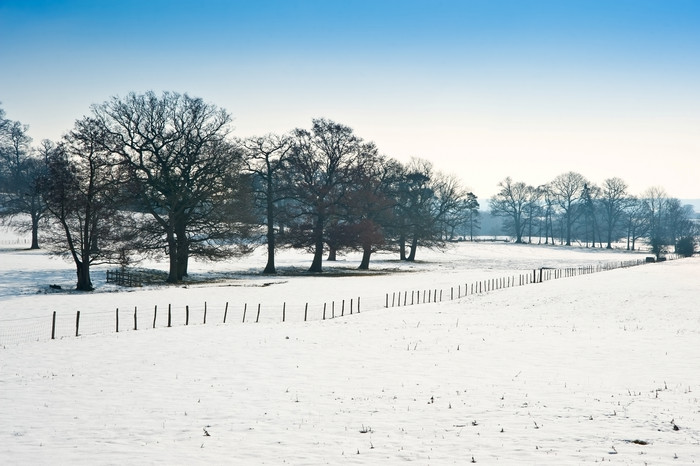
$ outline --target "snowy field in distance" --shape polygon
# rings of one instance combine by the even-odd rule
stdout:
[[[700,310],[700,259],[693,258],[544,282],[439,303],[375,310],[335,320],[196,325],[84,336],[0,346],[0,464],[337,464],[465,464],[473,460],[481,464],[693,464],[700,461]],[[382,274],[351,277],[250,276],[240,273],[261,268],[260,256],[212,267],[226,277],[218,286],[159,287],[119,293],[96,281],[101,291],[93,294],[43,293],[50,282],[72,287],[71,265],[35,253],[6,247],[1,253],[0,325],[24,315],[43,320],[48,308],[71,314],[79,305],[87,314],[115,307],[184,301],[323,301],[336,296],[377,295],[380,301],[386,291],[447,287],[464,282],[506,276],[540,267],[580,266],[641,257],[623,252],[498,244],[463,244],[444,253],[422,250],[412,272],[387,273],[405,266],[385,255],[371,265]],[[281,267],[305,267],[306,256],[287,251],[280,256]],[[349,255],[333,267],[356,268],[355,256]],[[208,273],[210,264],[195,264],[194,275]]]

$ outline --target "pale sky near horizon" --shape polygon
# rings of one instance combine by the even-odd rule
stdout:
[[[360,137],[375,142],[382,153],[406,162],[412,156],[430,159],[439,170],[455,174],[485,203],[505,177],[537,186],[567,171],[577,171],[598,185],[611,176],[625,179],[634,195],[654,186],[662,186],[671,197],[700,199],[700,0],[559,0],[555,1],[501,0],[426,1],[408,0],[311,1],[137,0],[0,0],[0,101],[8,117],[27,124],[36,143],[45,138],[56,140],[95,104],[131,92],[171,90],[197,96],[228,110],[234,118],[234,135],[243,137],[310,127],[312,117],[326,117],[352,127]]]

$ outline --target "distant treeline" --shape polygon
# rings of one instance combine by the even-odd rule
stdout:
[[[537,187],[514,181],[509,176],[499,184],[500,191],[489,201],[492,215],[503,218],[504,226],[517,242],[531,242],[533,237],[547,244],[558,239],[563,244],[570,245],[574,240],[595,246],[611,248],[613,242],[624,240],[628,249],[635,249],[639,239],[645,239],[658,257],[669,245],[684,248],[688,242],[694,245],[694,238],[698,233],[698,226],[692,206],[683,204],[679,199],[668,196],[663,188],[653,186],[637,197],[629,193],[627,184],[620,178],[607,178],[600,187],[592,183],[579,173],[569,172],[558,176],[551,182]]]

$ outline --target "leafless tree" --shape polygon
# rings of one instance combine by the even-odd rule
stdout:
[[[444,174],[436,170],[429,161],[414,157],[404,168],[396,192],[396,206],[395,223],[393,230],[399,250],[401,260],[415,261],[418,246],[433,247],[442,247],[450,236],[449,225],[459,218],[466,218],[463,212],[479,207],[476,196],[466,190],[455,176]]]
[[[528,207],[532,201],[535,194],[535,189],[523,182],[514,182],[511,177],[507,177],[498,184],[500,190],[490,201],[490,206],[492,215],[505,218],[507,224],[509,224],[514,234],[516,243],[522,243],[522,238],[526,224],[526,217]]]
[[[577,219],[584,212],[581,208],[581,200],[584,188],[588,182],[581,174],[574,172],[568,172],[556,177],[549,185],[552,196],[555,203],[559,208],[561,212],[565,233],[565,239],[567,247],[571,245],[572,233],[572,228]]]
[[[54,148],[49,141],[44,141],[37,152],[30,146],[31,140],[27,132],[28,126],[16,121],[0,119],[0,165],[0,220],[21,232],[29,232],[31,236],[31,249],[39,249],[39,240],[38,233],[40,224],[46,217],[46,207],[37,188],[37,180],[42,176],[46,169],[45,156]]]
[[[539,185],[536,189],[542,201],[544,230],[545,244],[549,244],[550,237],[554,245],[553,217],[555,212],[555,201],[549,184]]]
[[[600,202],[602,209],[602,216],[605,227],[606,237],[607,243],[606,248],[611,250],[613,238],[620,222],[624,216],[626,207],[629,203],[629,195],[627,191],[628,187],[626,183],[620,178],[615,177],[604,180],[601,192]]]
[[[396,203],[395,192],[398,181],[401,175],[400,163],[374,153],[368,153],[358,165],[355,180],[346,198],[343,202],[346,214],[344,224],[346,243],[350,248],[361,250],[363,254],[359,269],[364,270],[369,269],[371,255],[378,250],[389,248],[388,233],[394,220],[394,208]]]
[[[599,215],[598,208],[600,193],[600,188],[593,184],[585,183],[581,195],[581,207],[583,212],[581,216],[584,230],[583,238],[587,247],[590,239],[593,247],[595,247],[597,234],[600,239],[599,225],[600,223],[598,219]],[[599,242],[602,248],[602,239]]]
[[[337,220],[341,214],[342,203],[353,185],[358,166],[364,158],[376,153],[376,148],[373,144],[363,142],[349,127],[327,119],[313,119],[311,130],[299,129],[294,130],[294,149],[290,159],[290,168],[294,177],[291,189],[295,204],[297,223],[296,245],[312,248],[314,256],[308,272],[322,272],[323,249],[327,239],[327,227]]]
[[[668,198],[666,205],[665,214],[663,220],[668,244],[675,245],[680,238],[694,235],[693,224],[691,220],[695,214],[692,205],[683,205],[679,199],[675,198]]]
[[[480,226],[479,211],[479,204],[476,195],[471,192],[466,192],[456,202],[453,209],[448,210],[444,217],[443,222],[446,228],[445,234],[448,240],[454,240],[456,235],[461,234],[468,236],[473,240],[474,230],[478,230]]]
[[[637,241],[645,236],[650,229],[649,218],[647,214],[647,208],[644,201],[635,197],[630,196],[625,204],[624,211],[624,216],[627,232],[627,250],[636,250],[636,245]]]
[[[240,142],[245,151],[244,159],[247,171],[253,175],[253,192],[257,203],[264,212],[266,229],[267,261],[263,274],[276,274],[275,259],[276,238],[275,225],[279,203],[289,197],[289,184],[284,182],[289,179],[285,172],[289,167],[288,160],[292,152],[293,144],[292,138],[287,135],[268,134],[264,136],[248,138]]]
[[[242,175],[242,154],[228,140],[231,117],[225,110],[184,94],[165,92],[159,96],[152,92],[140,95],[131,93],[124,98],[115,97],[100,105],[93,107],[93,112],[106,132],[105,148],[119,156],[122,167],[128,172],[133,196],[138,200],[137,207],[150,215],[151,221],[142,225],[142,247],[155,251],[165,249],[170,261],[168,282],[178,282],[188,275],[188,262],[191,255],[211,260],[224,258],[247,251],[245,243],[238,241],[245,236],[252,220],[247,184]]]
[[[668,204],[668,195],[662,187],[658,186],[654,186],[645,190],[641,197],[646,210],[647,221],[649,226],[648,231],[648,239],[652,249],[657,258],[662,254],[667,244],[669,244],[665,229],[664,220]]]
[[[58,228],[49,230],[48,242],[54,253],[70,256],[76,266],[77,282],[76,289],[83,291],[93,291],[89,267],[97,264],[117,261],[119,242],[131,240],[119,231],[121,213],[118,207],[119,179],[118,172],[109,153],[102,148],[103,131],[94,119],[85,118],[76,122],[74,129],[65,136],[57,150],[52,151],[47,160],[47,172],[40,181],[41,191],[49,211]]]

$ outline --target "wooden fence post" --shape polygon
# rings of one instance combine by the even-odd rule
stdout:
[[[225,304],[225,309],[223,319],[223,323],[226,323],[227,314],[228,306],[229,303],[227,301]]]
[[[75,336],[78,337],[79,335],[79,327],[80,315],[80,311],[77,311],[76,318],[76,329]]]
[[[55,339],[56,320],[56,311],[53,311],[52,324],[51,340]]]
[[[119,330],[119,310],[120,309],[116,308],[116,331],[118,334]]]
[[[245,323],[246,314],[247,310],[247,303],[244,303],[244,307],[243,318],[242,322]]]
[[[260,322],[259,321],[260,311],[261,305],[259,302],[257,310],[256,323]]]
[[[360,298],[358,295],[357,304],[357,312],[359,315],[360,311]]]
[[[168,307],[168,318],[167,327],[170,328],[171,326],[171,304],[169,304]]]
[[[204,305],[204,309],[203,324],[206,324],[207,316],[207,303],[205,300]]]
[[[345,316],[344,315],[345,300],[343,298],[341,308],[341,317]]]
[[[137,307],[135,307],[134,314],[134,330],[137,330]]]
[[[307,320],[308,307],[308,303],[306,303],[305,305],[304,318],[305,323]]]
[[[283,309],[282,322],[285,322],[286,318],[286,302],[284,302],[283,305]]]
[[[185,325],[187,326],[189,323],[189,307],[190,306],[186,305],[186,320]]]
[[[323,320],[326,320],[326,309],[327,303],[324,303],[323,310]],[[388,296],[387,294],[387,298],[388,300]]]
[[[157,314],[157,305],[155,305],[154,312],[153,324],[153,328],[157,327],[156,326]]]

